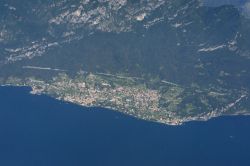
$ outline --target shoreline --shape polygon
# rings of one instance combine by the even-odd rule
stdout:
[[[36,96],[42,95],[50,98],[54,100],[78,106],[82,108],[95,109],[103,109],[109,111],[115,112],[123,115],[131,117],[136,119],[154,123],[159,124],[170,126],[181,126],[185,125],[189,123],[196,122],[206,122],[214,119],[226,117],[234,117],[241,116],[243,117],[250,116],[250,113],[247,113],[247,111],[242,111],[237,113],[237,112],[233,114],[223,114],[207,117],[191,117],[184,120],[183,119],[176,122],[175,120],[172,122],[164,122],[153,120],[146,119],[135,116],[118,110],[114,108],[105,107],[99,106],[89,106],[83,105],[69,101],[66,101],[62,99],[56,98],[48,94],[44,93],[40,93],[32,92],[32,88],[33,89],[31,86],[23,85],[16,85],[6,84],[2,84],[0,87],[1,88],[7,87],[8,88],[27,88],[29,94]]]

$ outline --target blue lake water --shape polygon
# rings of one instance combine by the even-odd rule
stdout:
[[[223,117],[214,119],[207,122],[193,122],[177,127],[164,125],[136,119],[113,111],[97,108],[90,109],[59,101],[53,99],[44,95],[38,96],[31,95],[28,88],[0,87],[0,166],[110,166],[181,166],[185,165],[192,166],[209,166],[213,165],[224,166],[250,166],[250,117],[236,116],[238,117]]]

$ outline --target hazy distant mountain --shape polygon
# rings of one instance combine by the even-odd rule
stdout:
[[[203,1],[197,0],[142,0],[138,1],[124,0],[83,0],[33,1],[1,0],[0,5],[0,78],[1,84],[24,85],[33,87],[33,93],[45,93],[60,99],[87,106],[100,106],[122,111],[140,118],[168,123],[177,123],[197,119],[202,120],[226,114],[249,114],[250,108],[249,96],[250,86],[250,35],[249,2],[241,0],[226,0],[222,1],[208,0]]]
[[[247,0],[201,0],[205,6],[209,6],[216,7],[224,5],[230,5],[241,6],[245,4],[245,3],[249,1]]]

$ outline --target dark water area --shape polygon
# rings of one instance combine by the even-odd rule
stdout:
[[[178,127],[159,124],[136,119],[113,111],[97,108],[90,109],[67,103],[56,100],[44,95],[38,96],[31,95],[28,88],[0,87],[0,166],[110,166],[184,166],[209,166],[213,165],[226,166],[250,166],[250,117],[239,116],[231,117],[222,117],[211,120],[207,122],[191,122]]]

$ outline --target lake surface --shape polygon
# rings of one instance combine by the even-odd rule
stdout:
[[[1,87],[0,90],[0,166],[7,166],[101,166],[164,166],[168,165],[175,166],[201,166],[209,166],[213,165],[226,166],[250,166],[250,117],[241,116],[216,118],[207,122],[193,122],[177,127],[164,125],[140,120],[109,110],[97,108],[90,109],[67,103],[56,100],[44,95],[36,96],[29,94],[29,88]]]

